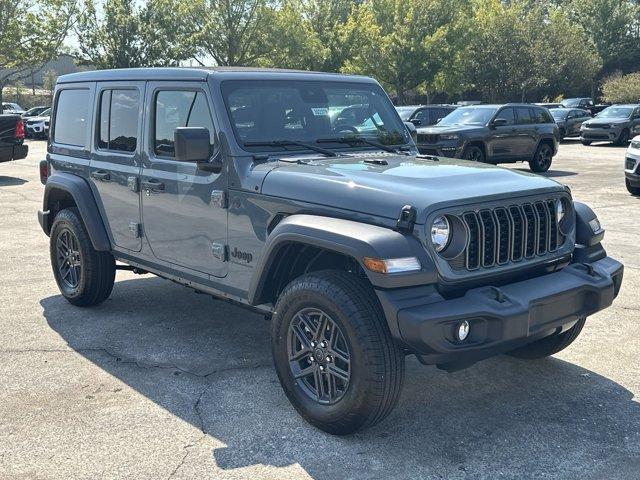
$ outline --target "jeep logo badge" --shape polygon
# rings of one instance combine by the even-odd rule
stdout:
[[[238,250],[235,246],[234,249],[231,253],[231,257],[244,261],[247,263],[251,263],[253,258],[252,254]]]

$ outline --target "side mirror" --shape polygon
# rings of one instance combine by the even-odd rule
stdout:
[[[211,154],[210,149],[210,137],[208,129],[203,127],[177,127],[174,131],[174,139],[175,159],[179,161],[188,162],[199,162],[208,161]]]
[[[416,127],[421,125],[422,123],[423,122],[419,119],[413,119],[409,121]]]
[[[404,122],[406,128],[414,142],[417,142],[417,130],[415,124],[410,121],[406,121],[408,122]]]
[[[507,119],[503,118],[495,118],[492,123],[492,127],[495,127],[506,126],[508,123]]]

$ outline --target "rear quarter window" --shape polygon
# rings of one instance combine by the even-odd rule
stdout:
[[[56,110],[54,124],[54,134],[53,141],[57,143],[75,146],[86,147],[90,110],[89,93],[89,89],[65,89],[59,91],[56,106]]]

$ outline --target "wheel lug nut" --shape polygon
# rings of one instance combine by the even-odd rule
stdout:
[[[316,345],[316,343],[317,342],[313,341],[312,340],[311,345],[314,349]]]
[[[331,356],[327,356],[326,359],[327,362],[332,362],[332,358]]]
[[[313,356],[309,357],[309,363],[313,363],[315,360]]]
[[[326,342],[323,341],[320,345],[323,349],[324,348],[326,347]]]
[[[324,366],[320,365],[322,366],[319,367],[320,371],[324,371]]]

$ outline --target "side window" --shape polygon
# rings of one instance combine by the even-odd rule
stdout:
[[[517,124],[524,125],[531,124],[532,122],[531,114],[530,113],[530,109],[527,107],[516,107],[516,114]]]
[[[139,92],[135,90],[104,90],[101,94],[100,106],[98,147],[104,149],[125,152],[135,152],[137,145],[137,136],[139,112]]]
[[[423,109],[418,111],[414,118],[420,120],[422,125],[427,125],[431,123],[429,119],[429,110],[427,109]]]
[[[174,130],[178,127],[204,127],[208,129],[210,134],[210,144],[214,144],[214,129],[211,115],[205,94],[201,92],[189,91],[159,91],[155,97],[154,151],[156,155],[171,157],[175,156],[174,139]]]
[[[515,123],[514,114],[513,108],[509,107],[508,107],[499,111],[499,112],[496,116],[496,118],[503,118],[507,120],[507,125],[512,125]]]
[[[433,121],[434,123],[443,118],[447,116],[452,110],[445,109],[439,108],[441,109],[434,109],[432,112]]]
[[[540,120],[542,120],[538,123],[555,123],[555,122],[549,111],[546,109],[539,108],[541,109],[535,109],[539,112]]]
[[[59,92],[57,100],[54,124],[54,142],[73,146],[86,147],[87,130],[89,127],[89,89],[64,89]]]

